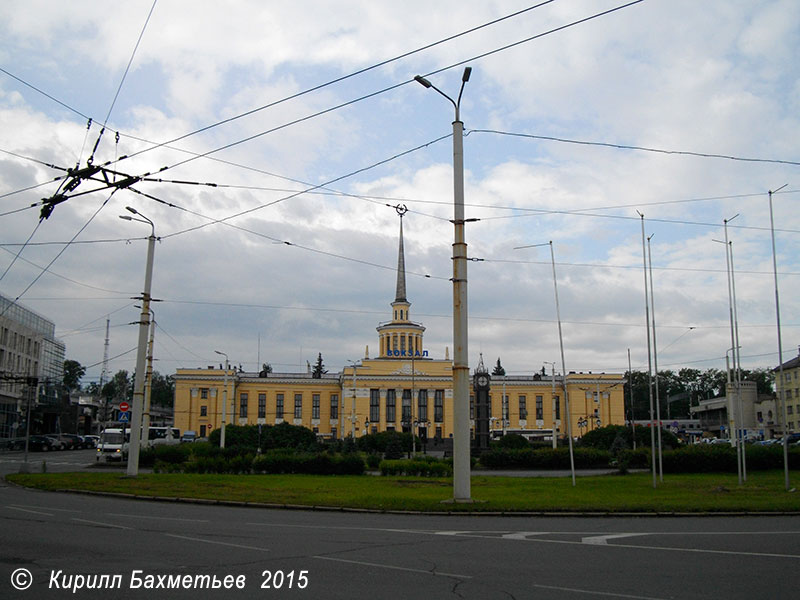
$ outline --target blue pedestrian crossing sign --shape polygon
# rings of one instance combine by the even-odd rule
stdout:
[[[130,413],[131,412],[128,411],[124,412],[120,412],[118,416],[118,421],[123,423],[127,423],[130,422]]]

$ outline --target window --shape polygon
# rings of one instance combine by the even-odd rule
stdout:
[[[201,425],[200,428],[200,437],[202,438],[206,437],[206,432],[207,426],[205,425]]]
[[[427,421],[428,417],[428,395],[427,390],[419,390],[418,395],[418,411],[417,416],[419,421]]]
[[[560,420],[561,419],[560,410],[560,400],[558,395],[554,395],[555,408],[555,412],[556,412],[555,416],[556,420]]]
[[[386,393],[386,419],[387,423],[394,423],[396,420],[396,390],[392,389],[388,389]]]
[[[535,398],[535,402],[536,420],[543,420],[543,396],[537,395]]]
[[[369,421],[372,423],[376,423],[380,421],[380,389],[370,389],[370,404]]]
[[[787,413],[788,415],[792,415],[793,413],[793,406],[791,405],[787,405]]]
[[[207,407],[206,405],[202,405],[200,408],[200,416],[202,417],[206,417],[207,415]]]
[[[320,394],[317,393],[312,395],[312,419],[320,419]]]
[[[248,409],[248,393],[240,393],[240,401],[239,418],[246,418]]]
[[[266,393],[259,393],[258,398],[258,418],[262,419],[266,417]]]
[[[444,418],[443,410],[444,406],[444,390],[435,390],[434,399],[434,422],[438,423],[442,423]]]
[[[404,389],[402,399],[402,423],[411,423],[411,411],[412,405],[411,390],[407,389]]]
[[[201,388],[200,393],[201,391],[201,399],[208,399],[208,388]]]
[[[302,394],[294,394],[294,419],[302,419]]]
[[[338,413],[339,403],[338,394],[331,394],[330,399],[330,419],[338,419]],[[332,434],[335,440],[335,433]]]
[[[475,399],[474,395],[470,395],[470,419],[474,421],[475,415]]]
[[[519,412],[520,419],[527,419],[527,403],[525,394],[518,396]]]
[[[284,415],[284,394],[279,392],[276,396],[276,418],[283,419]]]

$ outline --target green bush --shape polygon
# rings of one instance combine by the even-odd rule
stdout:
[[[491,469],[528,469],[541,470],[570,469],[569,449],[560,447],[556,449],[549,448],[535,449],[491,449],[483,453],[480,458],[480,463],[485,467]],[[600,468],[609,466],[611,457],[608,451],[591,448],[574,448],[575,468]]]
[[[366,460],[367,466],[371,469],[378,469],[381,461],[381,456],[376,453],[371,453],[367,455],[367,462]]]
[[[589,431],[581,437],[578,443],[579,447],[591,447],[610,451],[617,438],[621,438],[617,446],[624,444],[624,447],[631,448],[633,444],[633,433],[631,427],[620,425],[608,425],[603,427]],[[637,425],[635,431],[636,443],[637,447],[649,447],[651,443],[650,428]],[[661,429],[662,449],[678,448],[681,444],[677,437],[672,432]]]
[[[521,435],[517,434],[507,434],[502,437],[492,445],[499,448],[516,449],[527,449],[531,447],[529,441]]]
[[[635,450],[627,449],[622,450],[618,453],[617,458],[618,465],[621,469],[625,469],[636,468],[634,469],[650,468],[651,464],[651,452],[649,447],[640,447]]]
[[[268,451],[252,460],[252,470],[256,473],[281,474],[289,474],[294,473],[303,474],[344,475],[359,475],[364,473],[365,467],[363,459],[359,456],[354,454],[340,455],[333,455],[325,453],[294,453],[283,450]]]
[[[380,466],[381,474],[385,476],[400,476],[404,475],[409,476],[432,477],[448,477],[452,475],[452,465],[448,462],[429,458],[427,459],[395,460],[385,460],[381,461]]]

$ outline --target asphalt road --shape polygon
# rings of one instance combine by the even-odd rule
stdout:
[[[0,598],[329,598],[333,599],[456,598],[470,599],[685,598],[765,599],[797,597],[800,581],[800,517],[565,518],[424,516],[334,512],[286,511],[134,500],[25,490],[0,481]],[[131,589],[131,585],[168,583],[169,576],[206,575],[244,584],[230,589]],[[119,575],[119,589],[58,589],[93,575]],[[49,454],[47,468],[70,470],[69,461],[81,462],[81,452]],[[0,471],[17,470],[7,456],[0,456]],[[17,569],[26,569],[33,581],[27,590],[16,590],[11,583],[28,584],[27,574]]]

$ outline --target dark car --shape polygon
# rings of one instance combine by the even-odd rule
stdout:
[[[60,436],[64,439],[71,441],[71,445],[68,446],[68,448],[73,450],[83,448],[85,447],[83,438],[75,434],[63,433]]]
[[[96,435],[86,435],[82,436],[84,441],[84,448],[96,448],[98,444],[100,437]]]
[[[28,449],[32,451],[48,451],[57,449],[57,441],[50,437],[42,435],[32,435],[29,439]]]

